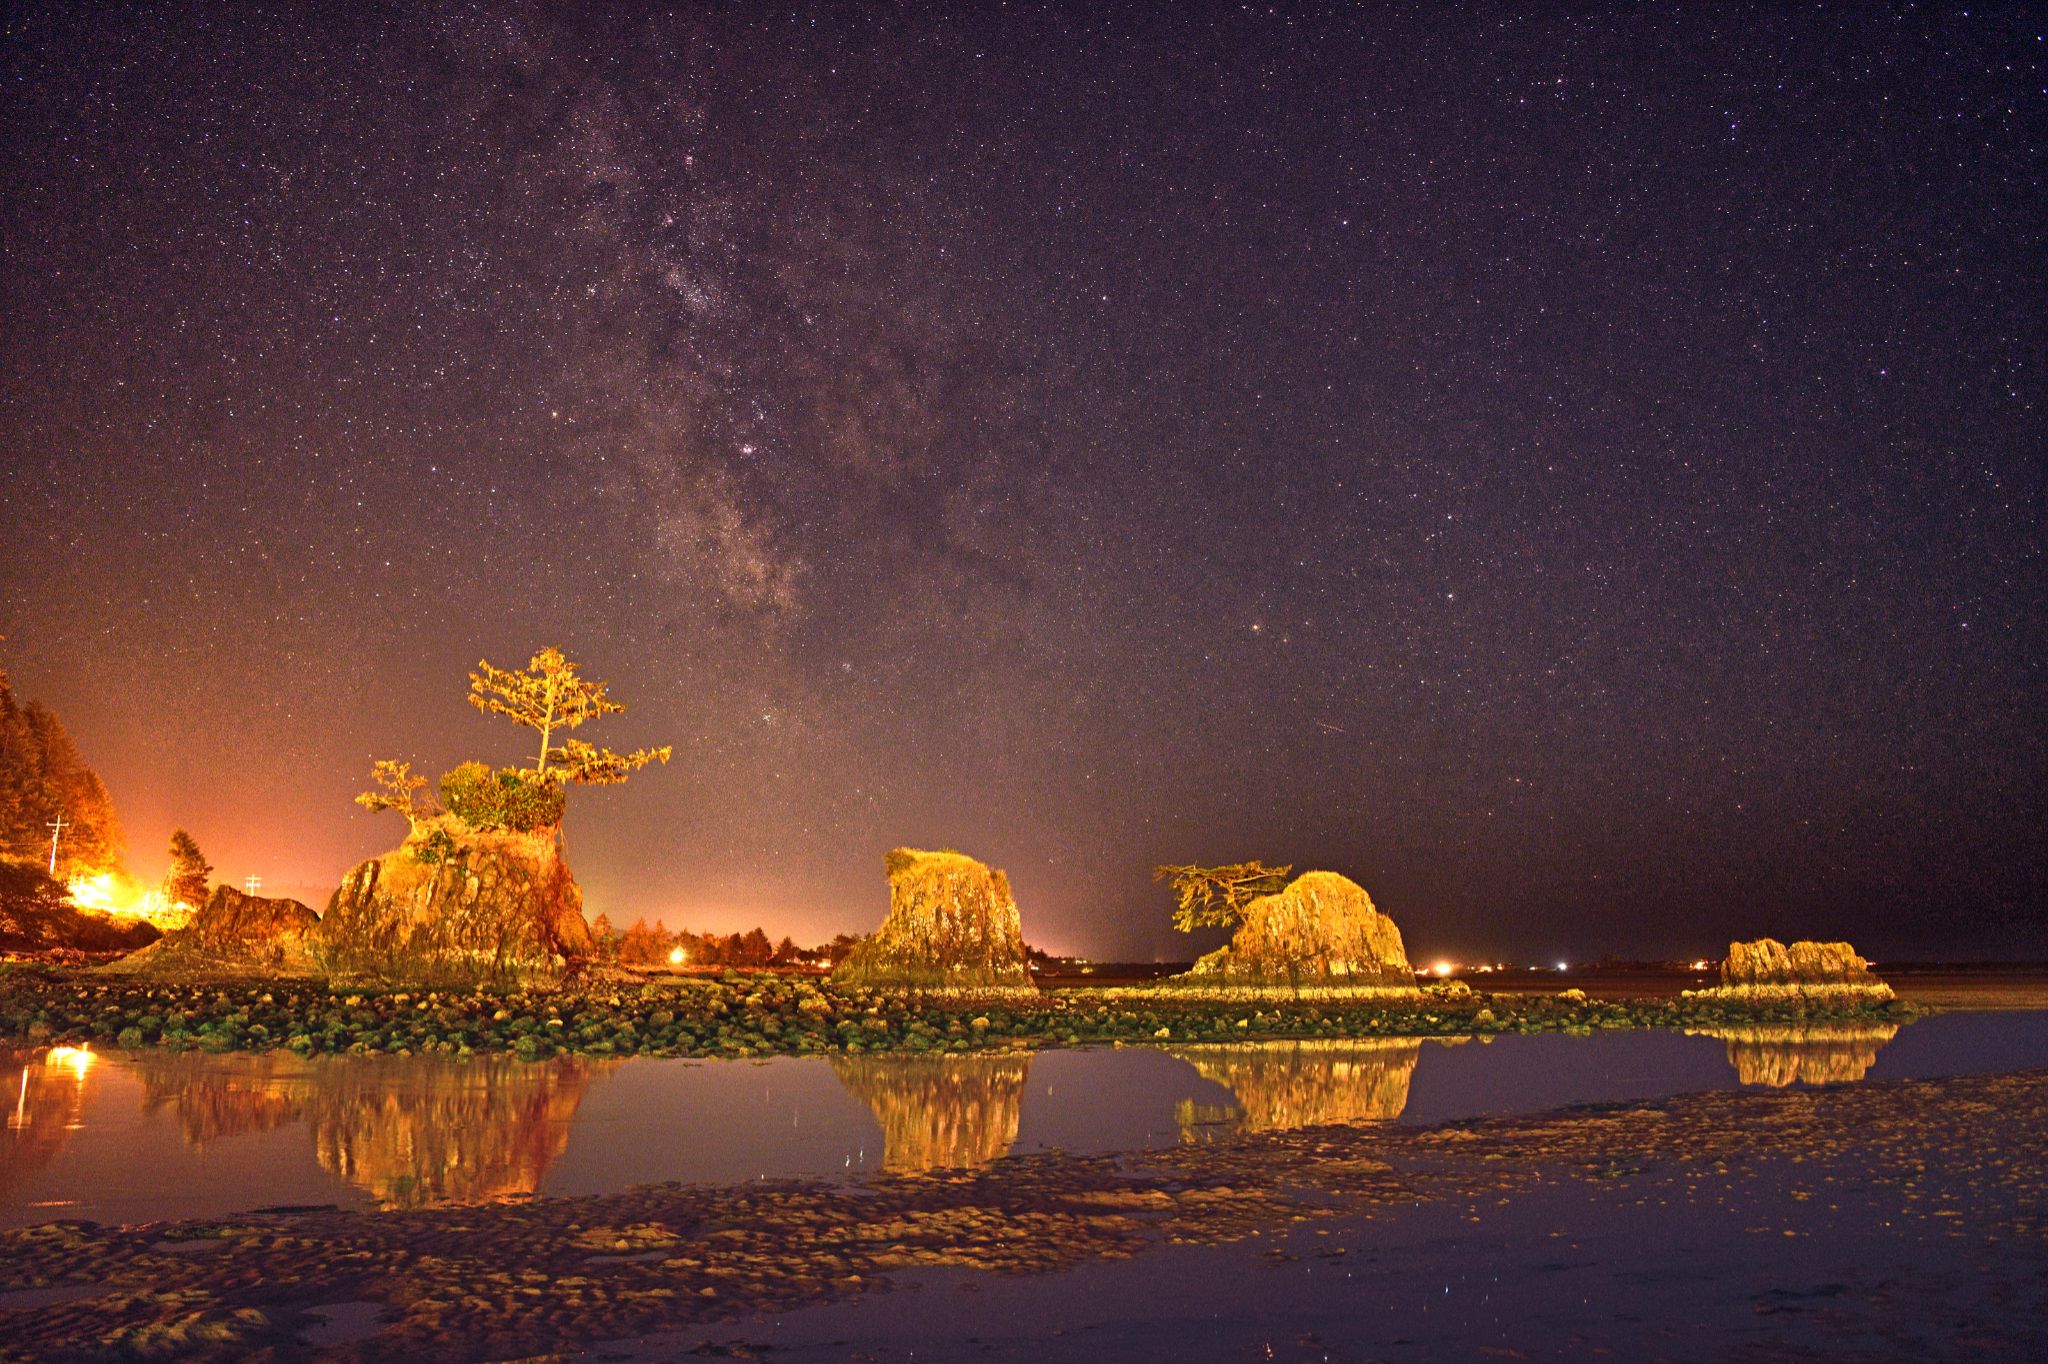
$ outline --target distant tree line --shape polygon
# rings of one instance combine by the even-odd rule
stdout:
[[[627,966],[726,966],[746,968],[818,966],[837,965],[860,939],[844,933],[817,947],[801,948],[788,935],[773,943],[762,928],[732,934],[692,933],[686,929],[670,930],[663,924],[639,918],[621,932],[607,916],[600,914],[591,924],[600,960]],[[678,964],[673,955],[679,948],[684,958]]]
[[[0,850],[21,861],[47,860],[55,821],[64,821],[57,845],[58,874],[61,879],[77,869],[110,870],[119,867],[124,851],[123,835],[109,795],[100,778],[85,764],[57,715],[40,701],[18,703],[4,671],[0,668]]]

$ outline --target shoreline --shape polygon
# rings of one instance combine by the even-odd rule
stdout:
[[[301,1055],[508,1054],[528,1060],[560,1055],[699,1057],[896,1053],[963,1054],[1124,1043],[1448,1037],[1615,1029],[1786,1026],[1814,1023],[1901,1023],[1926,1012],[1913,1002],[1832,991],[1777,997],[1596,998],[1574,990],[1552,995],[1486,995],[1459,987],[1432,987],[1411,998],[1328,999],[1261,996],[1219,1000],[1162,992],[1063,990],[1028,999],[938,997],[868,988],[842,989],[797,976],[755,975],[503,992],[341,989],[303,981],[159,981],[37,968],[0,968],[0,1043],[238,1052],[286,1049]]]
[[[592,1197],[528,1197],[481,1205],[373,1212],[305,1210],[129,1227],[59,1222],[0,1234],[0,1317],[9,1327],[0,1358],[65,1357],[156,1342],[188,1358],[237,1358],[267,1347],[296,1358],[324,1338],[337,1359],[470,1359],[557,1351],[744,1321],[897,1291],[931,1270],[1049,1277],[1183,1247],[1265,1245],[1287,1228],[1343,1228],[1424,1205],[1502,1208],[1563,1191],[1573,1209],[1605,1196],[1651,1186],[1728,1200],[1761,1171],[1795,1187],[1740,1216],[1776,1237],[1831,1225],[1831,1169],[1851,1171],[1856,1193],[1901,1226],[2010,1253],[2037,1244],[2044,1172],[2032,1156],[2048,1138],[2048,1069],[1787,1091],[1710,1091],[1661,1100],[1406,1128],[1377,1124],[1264,1131],[1235,1140],[1111,1156],[1016,1155],[974,1171],[873,1175],[842,1183],[790,1180],[731,1186],[660,1184]],[[356,1304],[356,1330],[321,1338],[319,1321],[339,1304]],[[1968,1175],[1968,1198],[1924,1184],[1928,1164]],[[1482,1228],[1468,1253],[1498,1253]]]

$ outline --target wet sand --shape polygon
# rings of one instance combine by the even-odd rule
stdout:
[[[1237,1141],[1117,1157],[1020,1156],[970,1173],[881,1176],[847,1185],[654,1186],[603,1197],[369,1214],[309,1211],[127,1229],[61,1223],[0,1236],[0,1357],[53,1358],[158,1347],[179,1358],[468,1359],[550,1354],[659,1359],[707,1347],[819,1358],[1296,1358],[1581,1357],[1603,1344],[1621,1358],[2036,1358],[2048,1286],[2048,1071],[1758,1093],[1714,1092],[1655,1102],[1418,1128],[1375,1125],[1258,1132]]]

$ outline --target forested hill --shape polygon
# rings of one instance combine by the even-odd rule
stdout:
[[[109,795],[99,776],[86,765],[56,713],[39,701],[18,702],[4,669],[0,667],[0,852],[15,859],[47,859],[53,824],[61,815],[64,825],[58,847],[59,878],[74,870],[106,870],[118,867],[124,851],[121,830]]]

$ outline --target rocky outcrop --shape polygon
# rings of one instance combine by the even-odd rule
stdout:
[[[122,975],[313,975],[315,968],[307,950],[307,937],[319,923],[319,915],[293,899],[265,899],[260,895],[247,895],[228,885],[217,885],[189,923],[105,969]]]
[[[1847,942],[1794,941],[1789,947],[1769,937],[1747,942],[1731,942],[1720,972],[1722,986],[1795,985],[1870,985],[1879,983],[1866,961]]]
[[[160,931],[146,921],[115,918],[81,909],[67,898],[65,888],[48,875],[41,864],[0,858],[0,953],[90,960],[133,951],[157,940]]]
[[[447,818],[424,822],[400,849],[357,865],[334,894],[309,945],[320,969],[336,979],[459,987],[527,983],[554,979],[591,954],[595,945],[582,912],[582,896],[551,834],[480,833]]]
[[[107,970],[123,974],[178,976],[237,975],[307,976],[316,973],[307,940],[319,922],[318,916],[307,906],[292,899],[256,897],[224,885],[217,886],[186,927],[169,932],[159,941],[110,965]]]
[[[1719,988],[1686,992],[1688,997],[1733,1000],[1782,1001],[1794,1005],[1840,1001],[1858,1005],[1893,1000],[1894,992],[1846,942],[1795,941],[1788,946],[1768,937],[1748,942],[1732,942],[1722,966]]]
[[[883,1132],[882,1167],[897,1172],[980,1167],[1008,1153],[1017,1137],[1030,1057],[1019,1055],[965,1056],[833,1056],[830,1063],[844,1085],[873,1108]]]
[[[916,988],[978,993],[1031,989],[1018,911],[1006,875],[954,850],[930,852],[899,847],[886,856],[891,901],[886,919],[873,936],[861,942],[833,972],[833,979],[841,984]]]
[[[1416,994],[1415,978],[1397,925],[1376,909],[1366,891],[1345,876],[1325,871],[1310,871],[1277,892],[1250,902],[1232,942],[1199,960],[1190,975],[1178,978],[1183,984]]]

